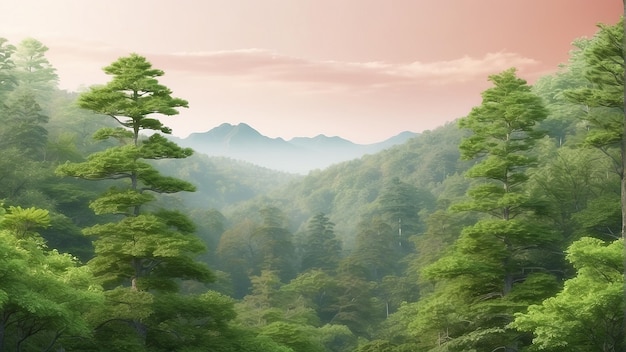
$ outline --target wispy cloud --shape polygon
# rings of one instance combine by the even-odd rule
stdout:
[[[539,64],[536,60],[508,52],[489,53],[479,58],[466,56],[461,58],[446,61],[426,62],[415,61],[408,63],[327,61],[317,61],[283,55],[260,49],[208,52],[180,53],[150,56],[165,69],[190,72],[198,75],[225,76],[237,77],[241,79],[258,80],[268,82],[296,83],[307,84],[341,86],[348,88],[357,86],[372,88],[399,85],[427,84],[438,85],[470,81],[478,78],[483,79],[490,74],[502,71],[511,67],[524,68]]]
[[[314,60],[281,54],[263,49],[243,49],[239,50],[200,52],[154,53],[139,53],[148,57],[154,66],[164,70],[168,76],[183,74],[201,79],[210,78],[232,79],[233,84],[262,85],[275,84],[297,86],[297,91],[308,92],[368,91],[398,87],[438,87],[476,81],[485,81],[488,75],[513,67],[526,71],[542,67],[538,61],[510,52],[488,53],[481,57],[473,57],[467,56],[451,60],[426,62],[418,61],[401,63],[377,61],[365,62],[357,62],[326,60]],[[118,57],[129,54],[118,48],[86,42],[82,43],[74,43],[66,41],[58,41],[50,44],[51,52],[60,70],[69,72],[78,70],[81,66],[90,73],[70,75],[66,75],[67,86],[75,86],[79,83],[90,85],[104,80],[100,78],[95,81],[79,81],[91,77],[102,77],[101,68],[109,64]]]

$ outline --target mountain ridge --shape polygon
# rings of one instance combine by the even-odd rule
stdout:
[[[365,155],[381,151],[397,144],[401,144],[419,135],[417,133],[406,131],[377,143],[367,144],[358,144],[338,136],[328,136],[321,134],[314,137],[295,137],[288,140],[279,137],[273,138],[265,136],[246,123],[233,124],[223,123],[218,126],[207,131],[193,133],[185,138],[171,137],[177,144],[194,149],[196,152],[212,156],[227,157],[248,162],[260,166],[279,171],[300,174],[305,174],[316,169],[322,169],[337,163],[359,158]]]

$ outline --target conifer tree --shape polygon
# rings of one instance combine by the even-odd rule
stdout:
[[[107,85],[94,87],[81,95],[78,102],[81,107],[114,119],[122,127],[101,129],[93,135],[96,140],[115,139],[120,143],[103,151],[91,154],[85,162],[63,164],[56,170],[59,174],[89,180],[114,180],[114,186],[90,204],[96,214],[105,215],[114,221],[96,225],[84,230],[85,235],[94,237],[95,256],[88,264],[109,290],[109,297],[119,302],[124,302],[122,309],[111,313],[121,315],[134,329],[144,345],[148,327],[142,322],[151,314],[151,295],[156,292],[174,292],[178,290],[177,279],[191,279],[208,282],[213,276],[206,266],[194,260],[194,256],[204,250],[204,246],[194,234],[194,225],[180,212],[150,206],[156,195],[196,190],[193,185],[185,181],[162,175],[154,167],[150,160],[186,158],[192,154],[192,150],[179,147],[157,132],[170,133],[169,129],[153,115],[169,116],[178,114],[177,108],[189,106],[185,100],[172,97],[170,89],[158,83],[157,78],[163,75],[163,71],[156,69],[143,57],[133,54],[119,59],[103,70],[113,78]],[[148,138],[141,135],[141,131],[157,131]]]
[[[612,25],[599,25],[599,29],[593,38],[576,43],[578,48],[576,60],[570,63],[570,68],[574,65],[582,65],[583,69],[581,75],[585,82],[582,86],[565,92],[565,96],[572,102],[582,108],[585,113],[583,120],[587,123],[588,133],[585,138],[584,145],[596,148],[603,152],[613,163],[613,169],[619,176],[621,180],[621,232],[623,247],[622,253],[623,259],[623,273],[622,280],[626,282],[626,124],[624,86],[624,82],[626,78],[625,61],[625,45],[626,37],[624,33],[626,26],[623,16],[618,24]],[[623,314],[622,321],[626,320],[626,288],[623,292]],[[622,344],[626,346],[626,324],[622,324]],[[624,9],[626,15],[626,5]]]
[[[31,92],[27,90],[21,90],[11,95],[10,99],[5,100],[6,106],[1,119],[3,125],[0,129],[0,147],[8,149],[12,147],[18,149],[27,157],[34,160],[43,160],[44,150],[48,140],[48,133],[45,126],[49,119],[48,116],[44,115],[40,106],[35,99],[35,95]]]
[[[39,103],[43,103],[42,98],[48,98],[53,89],[57,87],[58,77],[55,69],[50,63],[45,55],[49,49],[39,41],[33,38],[28,38],[21,41],[17,46],[13,56],[15,67],[14,74],[17,80],[17,85],[20,90],[24,89],[33,93]]]
[[[450,253],[425,269],[425,276],[438,282],[438,287],[433,297],[439,296],[438,291],[455,298],[449,301],[425,300],[430,307],[423,306],[438,313],[458,304],[458,318],[445,320],[446,326],[455,326],[455,329],[446,329],[446,334],[451,331],[454,335],[446,337],[451,348],[484,350],[517,348],[516,336],[507,331],[506,326],[511,322],[513,313],[532,300],[539,300],[552,293],[554,280],[544,273],[530,275],[525,268],[540,267],[541,249],[553,240],[551,233],[541,226],[541,220],[536,216],[541,210],[532,201],[523,188],[528,178],[527,170],[536,163],[532,151],[536,142],[543,134],[536,129],[536,124],[545,118],[547,113],[540,98],[535,95],[525,81],[517,77],[515,69],[511,69],[489,77],[494,87],[483,92],[483,102],[459,122],[459,127],[471,130],[471,135],[461,142],[460,147],[462,158],[477,161],[467,172],[465,176],[479,181],[468,190],[469,201],[452,206],[457,210],[470,211],[482,214],[482,219],[473,225],[465,228]],[[534,295],[518,297],[515,290],[534,290]],[[459,318],[471,323],[460,323]],[[444,304],[441,308],[432,307]]]
[[[295,263],[295,249],[292,240],[292,235],[289,230],[285,227],[285,219],[281,210],[272,206],[267,206],[260,209],[259,212],[262,218],[262,223],[257,226],[252,235],[255,244],[258,249],[260,267],[265,270],[275,270],[282,281],[286,282],[294,277],[296,272],[294,265]]]
[[[16,49],[13,45],[9,44],[7,38],[0,38],[0,97],[4,98],[5,95],[15,87],[16,83],[15,72],[14,73],[15,64],[12,57]]]
[[[331,271],[335,270],[340,261],[341,247],[341,243],[336,237],[334,231],[334,225],[324,213],[317,213],[309,222],[303,245],[303,251],[301,267],[301,271],[305,271],[311,269],[322,269],[327,271]]]
[[[505,271],[502,293],[507,294],[511,290],[515,272],[519,269],[513,265],[510,255],[516,252],[515,247],[532,243],[533,239],[529,237],[536,229],[528,228],[526,221],[520,221],[520,216],[534,210],[528,195],[524,192],[523,185],[528,180],[527,169],[535,164],[536,159],[530,152],[543,133],[536,129],[536,124],[546,118],[547,112],[540,98],[535,95],[523,79],[517,78],[513,68],[498,75],[494,75],[489,78],[496,86],[483,92],[483,103],[479,107],[475,107],[467,117],[460,120],[459,127],[471,130],[473,134],[461,142],[460,148],[462,157],[466,159],[478,159],[477,163],[467,171],[466,176],[485,180],[482,184],[474,186],[468,191],[471,201],[455,206],[460,210],[467,210],[481,212],[502,221],[493,223],[489,220],[480,221],[474,228],[481,234],[494,230],[495,239],[503,243],[505,251],[502,263]],[[497,229],[502,226],[512,226],[516,229]],[[543,237],[541,231],[536,237]],[[542,238],[537,238],[540,243]]]

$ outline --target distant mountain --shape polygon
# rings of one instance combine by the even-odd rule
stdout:
[[[244,161],[270,169],[301,174],[305,174],[314,169],[323,169],[333,164],[359,158],[366,154],[372,154],[396,145],[401,144],[418,135],[412,132],[404,132],[379,143],[369,144],[357,144],[339,137],[328,137],[324,135],[319,135],[315,137],[297,137],[287,141],[281,138],[271,138],[263,135],[250,126],[244,123],[236,125],[225,123],[206,132],[200,133],[194,133],[183,139],[172,137],[179,145],[192,148],[198,152],[211,156],[222,156]]]
[[[304,176],[297,176],[274,191],[237,203],[233,206],[223,210],[226,217],[230,219],[243,219],[257,212],[261,204],[270,204],[283,210],[293,233],[306,230],[310,218],[321,212],[327,215],[335,225],[334,230],[343,243],[345,248],[351,248],[357,233],[358,223],[374,211],[386,187],[394,178],[418,188],[420,196],[420,207],[432,209],[438,207],[435,198],[441,197],[445,204],[453,199],[464,199],[468,181],[462,175],[474,162],[460,159],[458,146],[463,137],[468,135],[466,130],[458,128],[457,123],[450,123],[430,131],[426,131],[417,137],[379,152],[366,155],[358,159],[335,164],[322,170],[316,170]],[[339,140],[334,140],[339,144],[344,143]]]

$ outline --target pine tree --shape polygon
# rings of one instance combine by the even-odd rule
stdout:
[[[336,237],[334,231],[334,225],[324,213],[317,213],[309,222],[305,239],[303,245],[303,251],[301,267],[301,271],[305,271],[311,269],[322,269],[328,271],[332,271],[336,269],[340,261],[341,247],[341,243]]]
[[[213,277],[207,266],[195,261],[194,257],[204,250],[204,246],[194,234],[194,226],[185,215],[177,211],[160,209],[151,204],[158,194],[169,194],[184,191],[194,191],[195,187],[188,182],[160,174],[149,161],[163,159],[183,159],[193,154],[191,149],[181,148],[157,132],[146,138],[139,132],[152,131],[171,133],[170,129],[151,115],[158,114],[168,116],[177,114],[180,107],[187,107],[187,101],[172,97],[168,88],[158,83],[157,78],[163,75],[163,71],[156,69],[143,57],[134,54],[119,59],[103,70],[114,78],[106,85],[93,87],[78,98],[81,107],[114,119],[122,127],[101,129],[93,135],[96,140],[114,139],[118,141],[118,145],[90,155],[85,162],[63,164],[57,170],[58,174],[90,180],[111,180],[114,185],[103,195],[91,202],[90,206],[96,214],[105,215],[113,221],[96,225],[84,230],[85,235],[94,237],[95,256],[89,264],[108,290],[109,298],[118,302],[124,302],[122,311],[113,309],[109,314],[118,314],[134,328],[141,344],[145,344],[148,327],[143,322],[150,313],[151,294],[158,292],[177,292],[179,279],[192,279],[208,283]]]
[[[528,176],[528,169],[537,162],[532,153],[535,143],[543,135],[535,126],[548,115],[541,100],[532,91],[524,80],[517,77],[514,68],[489,77],[494,86],[483,92],[483,102],[459,122],[459,127],[471,130],[471,135],[460,142],[461,157],[477,162],[467,171],[466,176],[477,181],[468,191],[469,201],[453,205],[454,210],[482,213],[482,220],[463,229],[451,252],[423,270],[425,276],[439,283],[431,299],[424,300],[423,308],[435,312],[458,309],[458,317],[441,319],[450,348],[487,350],[516,348],[517,337],[505,327],[511,322],[513,313],[533,300],[540,300],[553,291],[555,280],[545,273],[530,274],[526,268],[541,267],[542,248],[554,240],[551,232],[541,225],[541,207],[533,202],[524,189]],[[515,293],[535,290],[530,297]],[[438,296],[450,296],[451,300],[437,300]],[[469,321],[463,324],[458,319]]]

